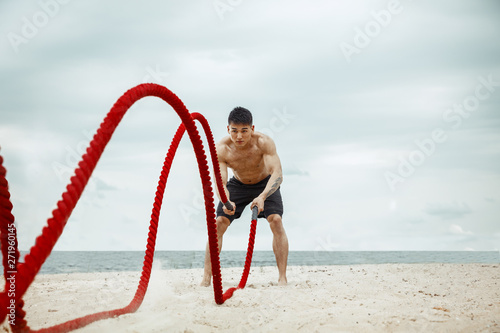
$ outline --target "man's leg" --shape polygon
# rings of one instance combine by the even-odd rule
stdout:
[[[288,251],[289,250],[288,239],[282,223],[282,218],[277,214],[273,214],[268,216],[268,221],[270,225],[271,230],[273,234],[273,250],[275,255],[279,273],[278,285],[287,285],[286,271],[287,267]]]
[[[211,282],[212,273],[211,260],[210,254],[209,243],[207,242],[205,259],[204,270],[204,276],[202,281],[200,285],[203,286],[210,286]],[[216,222],[217,228],[218,248],[219,254],[222,247],[223,236],[225,232],[230,224],[229,219],[223,216],[218,216]]]

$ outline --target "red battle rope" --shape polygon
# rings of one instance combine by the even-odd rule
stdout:
[[[13,332],[34,332],[26,323],[22,297],[25,293],[54,247],[64,228],[103,152],[112,135],[126,112],[135,102],[147,96],[159,97],[172,106],[182,121],[171,143],[164,162],[159,179],[152,211],[142,273],[135,295],[129,304],[123,308],[92,314],[35,332],[67,332],[84,326],[96,321],[136,311],[142,303],[148,287],[154,255],[159,217],[168,175],[176,152],[183,135],[187,131],[195,152],[203,187],[213,279],[214,297],[217,304],[221,304],[231,297],[236,288],[231,288],[223,293],[217,234],[214,200],[207,159],[201,138],[195,124],[195,119],[201,123],[207,139],[213,164],[217,187],[222,190],[222,182],[212,133],[206,119],[199,113],[190,113],[179,98],[165,87],[155,84],[141,84],[129,90],[118,99],[101,124],[75,171],[75,175],[71,177],[70,182],[43,230],[41,235],[37,237],[35,244],[24,258],[24,262],[20,263],[16,230],[6,175],[6,170],[3,166],[3,159],[0,155],[0,240],[3,258],[5,285],[4,290],[0,295],[0,323],[7,318]],[[243,274],[237,289],[244,288],[247,280],[251,263],[256,229],[257,211],[254,206],[247,254]],[[220,197],[226,206],[230,206],[224,191],[220,191]]]

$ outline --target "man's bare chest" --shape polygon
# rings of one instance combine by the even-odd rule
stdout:
[[[261,171],[264,167],[264,161],[262,152],[256,149],[251,151],[233,153],[226,157],[226,161],[228,166],[235,171],[239,172],[250,171]]]

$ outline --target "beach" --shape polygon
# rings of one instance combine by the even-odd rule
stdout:
[[[167,270],[157,266],[153,270],[149,287],[143,303],[137,312],[93,323],[74,332],[310,332],[500,332],[500,270],[498,264],[380,264],[374,265],[294,266],[288,268],[288,285],[284,287],[277,286],[277,267],[253,267],[245,289],[236,291],[232,297],[220,306],[215,303],[213,289],[199,286],[202,276],[202,269],[185,269]],[[141,272],[113,272],[106,273],[43,274],[38,276],[24,297],[27,322],[32,329],[44,328],[99,311],[116,309],[127,305],[134,295]],[[243,268],[222,268],[223,290],[237,285]]]

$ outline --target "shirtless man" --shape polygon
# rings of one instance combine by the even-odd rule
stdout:
[[[288,253],[288,239],[282,223],[283,206],[280,191],[280,185],[282,181],[282,172],[280,160],[277,154],[275,144],[269,136],[254,131],[252,115],[246,108],[236,107],[231,112],[228,118],[228,131],[230,135],[222,139],[216,146],[224,191],[233,207],[233,211],[229,211],[220,201],[217,210],[217,217],[216,221],[219,251],[221,251],[223,235],[233,220],[240,217],[245,207],[250,203],[251,210],[254,206],[258,207],[259,217],[264,217],[268,220],[273,236],[273,248],[279,272],[278,285],[287,285],[286,273]],[[201,286],[210,286],[212,274],[209,247],[207,243],[206,251],[204,275]],[[234,176],[228,181],[228,167],[232,169]]]

